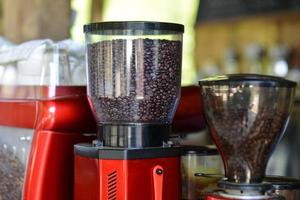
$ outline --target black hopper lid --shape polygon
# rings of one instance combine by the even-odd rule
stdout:
[[[253,74],[229,74],[227,75],[216,76],[205,78],[199,81],[199,85],[203,86],[224,85],[237,85],[248,84],[260,86],[265,87],[296,87],[297,83],[280,77],[271,76],[267,75]]]
[[[112,21],[110,22],[102,22],[92,23],[84,25],[84,33],[87,33],[102,30],[153,30],[172,31],[183,33],[184,31],[184,26],[181,24],[162,22],[142,21]]]

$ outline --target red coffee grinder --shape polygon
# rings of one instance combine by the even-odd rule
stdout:
[[[265,174],[265,169],[269,158],[277,143],[281,137],[286,127],[292,107],[294,98],[296,83],[281,78],[269,76],[248,74],[237,74],[214,77],[200,81],[203,105],[207,121],[210,128],[213,139],[216,144],[224,162],[226,179],[219,182],[220,191],[211,193],[207,195],[206,200],[262,200],[285,199],[277,195],[269,193],[272,184],[263,181]]]
[[[180,198],[180,151],[168,142],[168,137],[171,130],[171,124],[179,101],[181,80],[182,37],[184,30],[183,25],[178,24],[154,22],[103,22],[84,25],[84,31],[86,36],[87,50],[88,98],[98,125],[98,139],[92,144],[81,144],[75,145],[75,200],[82,200],[142,200],[174,200]]]

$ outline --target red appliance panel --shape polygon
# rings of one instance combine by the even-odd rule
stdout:
[[[59,98],[49,98],[45,100],[36,101],[37,108],[35,118],[35,131],[32,142],[25,180],[23,196],[23,200],[54,200],[73,199],[74,193],[74,175],[73,171],[74,167],[74,157],[73,148],[74,144],[82,142],[91,142],[96,136],[87,136],[82,133],[96,132],[96,124],[86,98],[85,93],[85,87],[57,87],[55,91]],[[41,88],[45,95],[41,96],[47,96],[48,88]]]
[[[76,155],[75,158],[75,177],[74,184],[75,182],[74,195],[74,199],[77,200],[99,200],[100,198],[99,187],[100,189],[100,183],[99,166],[98,159],[89,158]]]
[[[201,130],[205,128],[205,122],[203,114],[203,110],[201,106],[201,104],[200,87],[196,86],[187,86],[181,88],[181,95],[179,104],[173,120],[173,131],[177,133],[186,133],[195,132]]]
[[[73,157],[73,144],[84,141],[91,141],[93,137],[91,136],[86,136],[79,134],[65,133],[46,131],[37,131],[34,136],[30,153],[25,180],[23,199],[26,200],[60,200],[73,199]]]
[[[180,199],[180,162],[178,157],[141,159],[129,160],[98,160],[98,165],[96,164],[95,159],[76,155],[75,158],[75,200],[142,200],[176,200]],[[162,185],[154,183],[154,170],[158,165],[164,172],[159,176],[163,176],[163,179],[157,179],[158,181],[162,180]],[[94,170],[98,167],[97,171]],[[155,191],[156,193],[156,199],[155,196]]]
[[[173,157],[169,158],[153,158],[149,159],[127,160],[99,160],[100,171],[101,195],[102,199],[113,200],[113,199],[124,200],[160,200],[154,198],[155,194],[155,187],[153,175],[153,169],[157,166],[161,166],[163,170],[162,199],[165,200],[172,200],[179,199],[180,195],[180,167],[179,158]],[[157,191],[161,190],[157,187]]]

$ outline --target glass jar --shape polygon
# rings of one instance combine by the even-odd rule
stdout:
[[[221,158],[216,148],[215,147],[197,146],[182,146],[181,149],[181,158],[182,180],[182,200],[200,200],[205,199],[205,194],[209,191],[213,190],[217,187],[217,183],[223,176],[223,166]]]

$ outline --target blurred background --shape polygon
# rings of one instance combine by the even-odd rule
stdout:
[[[186,29],[184,36],[183,73],[182,84],[187,85],[196,84],[197,80],[205,76],[227,73],[253,73],[268,74],[285,77],[299,82],[300,76],[299,68],[300,64],[300,0],[228,0],[224,2],[217,0],[137,0],[58,0],[54,2],[50,0],[0,0],[1,11],[0,16],[0,34],[12,42],[19,43],[34,39],[49,38],[55,40],[70,38],[79,42],[84,42],[84,37],[82,30],[83,24],[90,22],[123,20],[140,20],[174,22],[184,24]]]
[[[224,1],[218,0],[96,0],[0,0],[0,35],[9,41],[16,44],[35,39],[42,39],[63,40],[69,38],[83,45],[84,39],[82,28],[84,23],[102,21],[112,21],[139,20],[172,22],[185,24],[183,60],[182,86],[196,85],[198,80],[207,76],[231,73],[256,73],[280,76],[300,83],[300,0],[228,0]],[[298,87],[295,108],[285,135],[276,150],[269,164],[268,173],[292,176],[300,178],[300,157],[298,153],[300,145],[300,87]],[[209,142],[209,137],[206,131],[188,136],[198,144]]]

